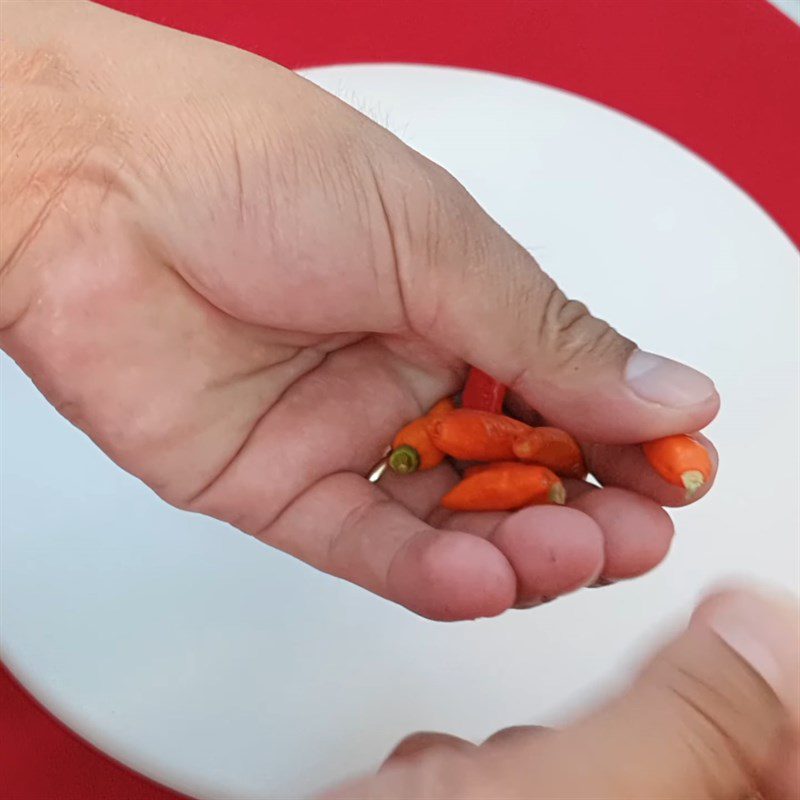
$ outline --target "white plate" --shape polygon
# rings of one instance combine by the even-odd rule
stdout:
[[[88,440],[61,420],[7,358],[2,365],[2,641],[4,658],[35,694],[79,733],[134,768],[202,798],[290,798],[376,764],[397,739],[415,729],[440,729],[478,739],[507,724],[547,720],[628,671],[663,623],[685,613],[702,590],[724,576],[741,573],[793,588],[798,585],[798,252],[758,206],[715,170],[656,131],[589,101],[525,81],[457,69],[411,66],[361,65],[309,70],[308,77],[366,109],[452,172],[571,291],[647,348],[693,363],[716,378],[725,404],[713,431],[723,459],[718,486],[705,503],[676,515],[679,533],[668,563],[648,578],[602,591],[586,591],[533,612],[508,614],[497,620],[447,625],[430,623],[287,558],[215,521],[173,510],[109,462]]]

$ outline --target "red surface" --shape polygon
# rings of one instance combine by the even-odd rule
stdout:
[[[745,188],[800,245],[800,29],[763,0],[393,0],[283,0],[272,2],[216,0],[107,0],[108,5],[172,26],[237,45],[292,67],[348,62],[397,61],[465,66],[530,78],[595,99],[645,121],[688,146]],[[37,706],[4,672],[0,676],[0,789],[9,800],[162,800],[179,797],[122,768],[76,738]]]
[[[6,669],[2,667],[0,674],[0,789],[5,800],[120,800],[178,800],[184,797],[137,774],[96,750],[70,731],[34,701]]]

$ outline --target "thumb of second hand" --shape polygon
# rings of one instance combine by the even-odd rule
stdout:
[[[488,798],[559,800],[676,800],[735,800],[753,795],[784,741],[795,742],[800,723],[798,609],[794,599],[765,597],[749,591],[732,591],[714,596],[701,606],[688,630],[658,652],[631,687],[608,705],[562,731],[544,734],[523,731],[478,748],[455,747],[446,737],[438,737],[426,751],[390,764],[375,777],[350,784],[324,796],[324,800],[484,800]],[[787,800],[800,789],[789,776]]]
[[[547,419],[589,442],[638,443],[672,433],[699,430],[714,418],[720,401],[711,379],[688,366],[642,350],[603,321],[592,316],[584,304],[568,299],[534,259],[484,212],[456,180],[440,167],[430,164],[429,198],[426,214],[404,212],[407,247],[398,250],[400,276],[411,324],[433,341],[452,350],[465,361],[485,371],[518,392]],[[391,217],[391,190],[385,203]]]

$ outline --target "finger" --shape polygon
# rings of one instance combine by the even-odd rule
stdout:
[[[435,732],[417,732],[403,739],[392,751],[382,765],[382,769],[395,764],[402,760],[407,760],[434,750],[457,752],[468,752],[475,749],[476,745],[458,737],[447,734]]]
[[[444,530],[461,530],[482,538],[489,539],[501,522],[507,520],[511,514],[510,512],[454,512],[442,508],[440,514],[438,510],[431,516],[431,520],[436,520],[436,526]]]
[[[513,514],[472,512],[433,514],[429,521],[444,529],[464,531],[491,540],[505,555],[514,568],[519,581],[516,607],[529,607],[565,594],[586,585],[604,585],[644,574],[659,564],[668,553],[674,531],[672,521],[663,509],[651,500],[631,492],[615,488],[601,489],[582,481],[569,480],[567,484],[569,507],[581,512],[596,523],[602,535],[602,542],[598,541],[596,527],[575,524],[580,517],[560,513],[563,509],[549,507],[547,525],[543,524],[535,508]]]
[[[710,379],[688,366],[641,350],[602,321],[592,316],[584,305],[568,299],[525,250],[506,234],[446,172],[431,165],[429,169],[432,198],[398,230],[408,230],[409,240],[397,251],[407,256],[399,268],[411,326],[435,343],[445,343],[467,361],[507,384],[548,419],[589,442],[642,442],[668,434],[701,429],[717,414],[719,399]],[[386,207],[397,209],[404,199],[388,197]]]
[[[716,800],[735,800],[755,794],[757,778],[769,765],[788,727],[798,719],[798,611],[795,602],[769,600],[748,592],[720,595],[701,608],[687,631],[659,652],[625,694],[570,728],[545,736],[538,735],[513,737],[504,745],[479,750],[472,758],[432,755],[411,765],[400,765],[350,789],[353,796],[373,798],[423,798],[427,800],[493,797],[618,800],[625,798]]]
[[[759,786],[762,797],[766,800],[789,800],[800,797],[800,736],[790,734],[785,737],[770,764],[765,771]]]
[[[568,504],[589,492],[596,491],[600,488],[596,485],[592,484],[585,480],[566,478],[563,482],[566,492]]]
[[[604,561],[604,544],[601,528],[588,516],[574,509],[541,506],[524,509],[509,516],[499,524],[490,536],[490,540],[506,558],[513,568],[517,578],[517,604],[526,606],[557,597],[591,584],[601,572]]]
[[[403,605],[421,615],[440,620],[457,620],[496,615],[510,607],[515,599],[516,577],[507,559],[491,542],[459,531],[438,531],[420,520],[374,485],[354,474],[338,473],[318,481],[290,504],[261,536],[270,544],[291,553],[319,569],[354,583]]]
[[[800,611],[797,600],[778,592],[756,595],[734,588],[718,592],[703,603],[693,615],[692,624],[699,628],[711,628],[753,667],[773,689],[789,713],[788,722],[791,731],[800,732],[800,623]]]
[[[527,739],[533,735],[537,735],[550,732],[550,729],[544,727],[532,725],[518,725],[499,730],[486,739],[482,746],[489,746],[502,745],[522,738]]]
[[[716,450],[711,442],[700,434],[692,434],[708,451],[712,461],[713,471],[709,479],[692,498],[688,498],[685,490],[666,481],[653,470],[640,447],[636,446],[596,445],[587,445],[583,448],[590,471],[604,486],[614,486],[631,490],[650,498],[660,505],[675,507],[683,506],[702,498],[710,489],[716,477],[718,458]]]
[[[380,489],[405,507],[413,514],[421,519],[428,519],[432,512],[439,507],[440,499],[460,480],[456,470],[449,464],[445,463],[431,470],[404,475],[398,475],[389,470],[384,473],[379,482]]]
[[[601,529],[592,519],[583,513],[559,507],[540,506],[527,508],[514,513],[455,513],[442,524],[443,528],[460,530],[486,538],[493,543],[513,567],[517,581],[516,608],[527,608],[569,593],[592,583],[598,576],[603,566],[604,547]]]
[[[526,744],[534,764],[542,764],[534,780],[525,782],[535,796],[576,797],[646,797],[655,800],[682,797],[734,800],[754,791],[754,777],[769,764],[791,714],[796,713],[797,692],[788,685],[796,682],[798,634],[796,606],[787,613],[786,606],[748,594],[734,593],[715,597],[698,613],[688,631],[660,651],[625,695],[551,741]],[[580,754],[580,768],[575,770],[576,754]]]
[[[589,585],[599,576],[604,564],[604,546],[602,529],[588,516],[572,509],[542,506],[523,509],[502,522],[491,535],[491,540],[510,562],[517,576],[517,605],[527,606],[563,595]]]
[[[604,540],[604,563],[600,576],[602,581],[611,583],[641,575],[656,567],[667,556],[675,529],[668,514],[655,502],[632,492],[614,488],[588,490],[573,500],[568,501],[569,506],[588,515],[601,527]]]

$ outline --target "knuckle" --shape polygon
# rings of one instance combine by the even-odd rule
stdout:
[[[508,796],[504,781],[477,758],[466,753],[455,751],[430,751],[421,755],[413,771],[409,771],[409,776],[417,785],[407,787],[409,796],[446,800],[465,800],[469,798],[486,797],[498,798]]]
[[[442,167],[424,159],[413,159],[414,179],[405,190],[408,208],[414,214],[410,228],[414,245],[429,265],[441,264],[444,252],[451,246],[460,226],[452,223],[463,220],[463,206],[458,200],[458,193],[453,190],[455,180]]]
[[[732,781],[739,783],[744,777],[738,761],[738,746],[727,726],[727,718],[733,710],[718,696],[713,696],[716,690],[694,675],[680,674],[667,689],[674,702],[675,709],[678,716],[681,741],[691,755],[691,761],[700,781],[707,787],[709,797],[725,796]]]
[[[651,668],[650,677],[663,693],[663,701],[674,718],[679,742],[686,749],[697,785],[706,787],[708,797],[734,796],[737,792],[749,788],[754,769],[763,762],[774,744],[774,712],[764,685],[745,665],[725,650],[721,642],[706,642],[703,652],[696,643],[679,642],[663,653]],[[720,670],[720,663],[727,663],[726,667]]]
[[[540,300],[539,346],[555,360],[554,366],[564,368],[590,360],[604,361],[628,343],[604,320],[594,317],[586,305],[581,302],[567,298],[560,288],[547,277],[548,286],[541,292],[544,300]]]
[[[381,254],[376,263],[382,264],[391,263],[404,326],[425,337],[435,326],[439,317],[441,296],[436,289],[443,279],[440,270],[450,269],[455,265],[466,270],[469,263],[481,263],[475,256],[475,242],[470,240],[467,220],[468,210],[462,196],[464,192],[453,178],[443,169],[386,135],[378,135],[373,143],[374,149],[368,155],[371,184],[370,216],[379,223],[371,225],[372,251],[375,255]],[[453,258],[453,253],[467,253],[469,246],[473,250],[469,258]]]

